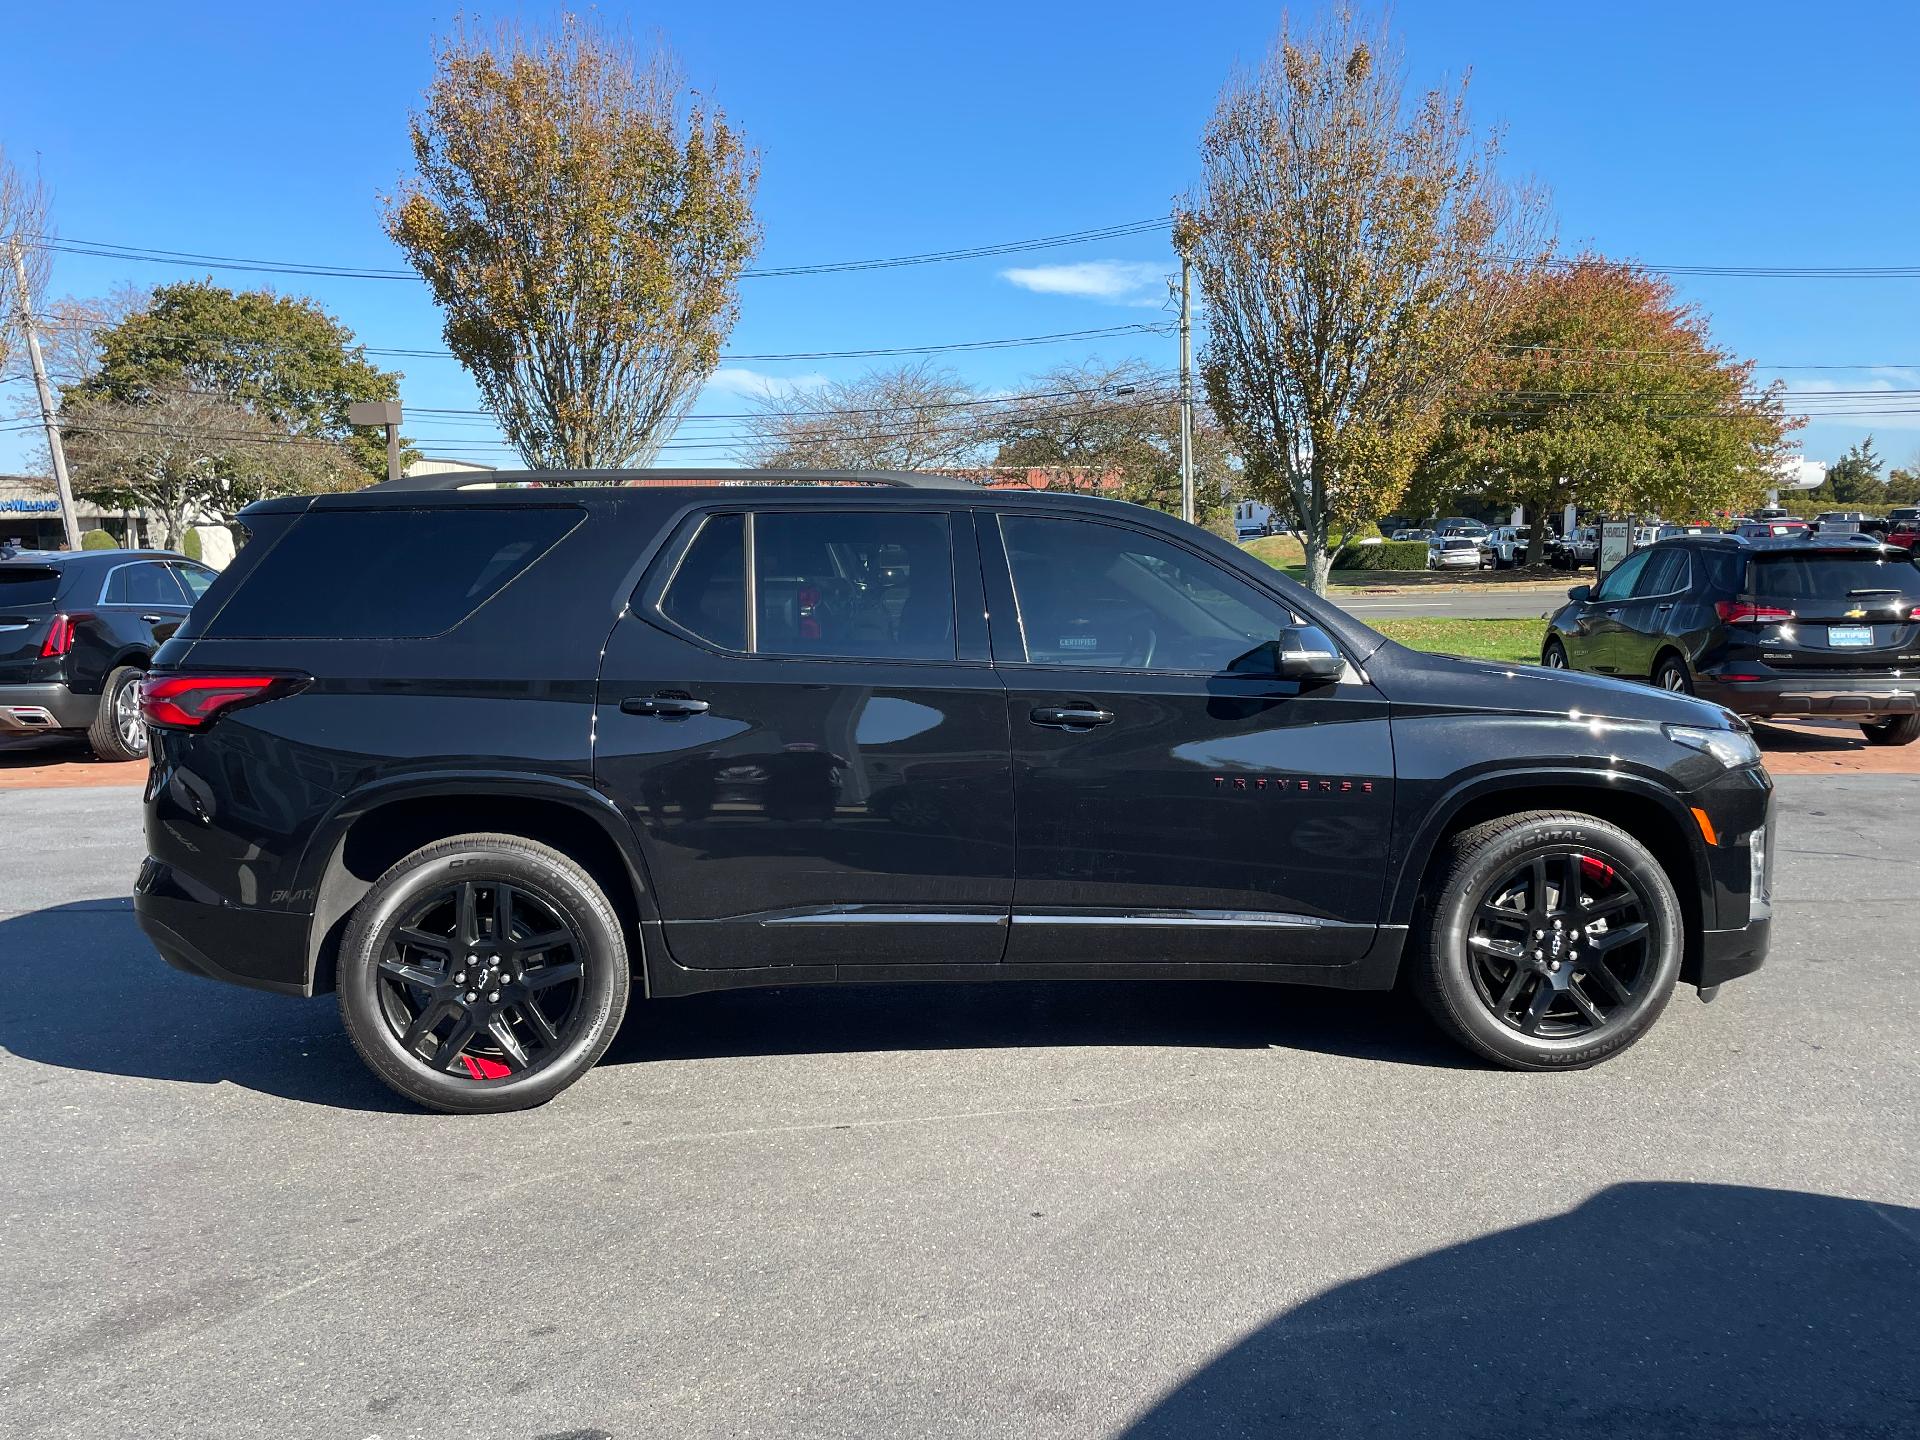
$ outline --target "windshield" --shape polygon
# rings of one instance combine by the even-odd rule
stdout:
[[[1813,551],[1752,557],[1749,569],[1748,592],[1759,599],[1840,599],[1865,593],[1895,595],[1920,601],[1920,570],[1909,560],[1887,560],[1868,549],[1855,554]]]

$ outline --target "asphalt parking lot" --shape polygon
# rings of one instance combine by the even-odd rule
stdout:
[[[1768,968],[1704,1007],[1685,989],[1645,1043],[1588,1074],[1522,1077],[1477,1068],[1395,998],[1200,984],[978,986],[747,993],[641,1006],[603,1066],[555,1104],[527,1115],[457,1120],[410,1112],[360,1069],[331,1007],[230,989],[166,970],[137,935],[126,895],[140,851],[136,789],[0,792],[0,1254],[0,1434],[551,1437],[556,1436],[1890,1436],[1920,1433],[1920,954],[1912,941],[1920,776],[1782,779],[1776,948]]]

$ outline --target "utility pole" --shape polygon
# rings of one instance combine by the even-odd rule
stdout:
[[[1191,349],[1191,281],[1189,257],[1183,248],[1181,255],[1179,335],[1180,435],[1181,515],[1189,523],[1195,522],[1195,499],[1192,448],[1193,404]]]
[[[20,324],[27,347],[53,467],[66,541],[70,551],[80,549],[80,537],[61,435],[55,415],[52,396],[30,305],[28,275],[19,240],[17,235],[9,237],[9,251],[16,282]]]

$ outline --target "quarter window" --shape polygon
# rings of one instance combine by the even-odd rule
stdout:
[[[1016,596],[1020,627],[1028,663],[1144,670],[1221,673],[1295,622],[1288,610],[1221,568],[1169,542],[1130,529],[1096,522],[1004,514],[1000,521]]]
[[[708,516],[678,566],[661,599],[659,609],[666,618],[719,648],[738,650],[747,649],[744,568],[744,517],[738,514]]]

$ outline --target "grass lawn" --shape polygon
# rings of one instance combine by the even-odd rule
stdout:
[[[1485,619],[1411,618],[1378,621],[1373,627],[1390,638],[1415,649],[1498,661],[1538,663],[1546,623],[1537,619]]]

